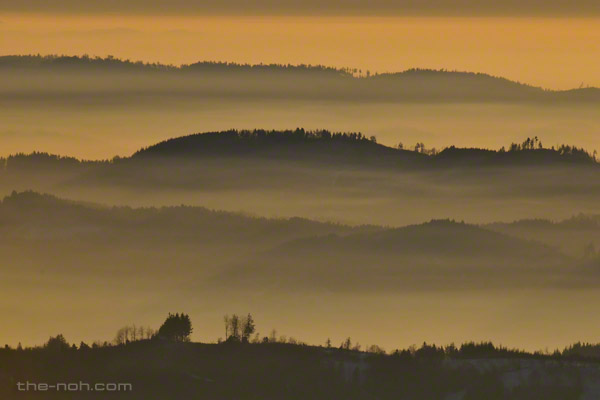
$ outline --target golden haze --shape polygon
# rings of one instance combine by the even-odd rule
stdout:
[[[552,89],[569,89],[582,85],[600,86],[600,59],[597,55],[600,50],[600,18],[435,17],[291,17],[193,16],[189,17],[58,15],[0,14],[0,46],[2,54],[55,54],[113,56],[138,60],[176,64],[213,60],[246,63],[302,63],[357,68],[374,72],[391,72],[416,67],[482,72]]]

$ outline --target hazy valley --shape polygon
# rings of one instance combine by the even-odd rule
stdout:
[[[0,313],[3,318],[0,354],[0,397],[19,398],[13,383],[20,380],[111,379],[135,382],[138,391],[114,398],[321,398],[386,398],[454,400],[595,399],[600,391],[597,308],[600,297],[600,166],[596,149],[600,144],[600,89],[583,86],[570,90],[551,90],[481,73],[415,68],[396,73],[373,73],[357,69],[305,65],[202,62],[177,66],[89,56],[4,56],[0,58]]]

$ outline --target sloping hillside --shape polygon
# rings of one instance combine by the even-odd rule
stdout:
[[[419,289],[502,287],[511,287],[566,284],[571,279],[576,279],[575,261],[549,246],[536,242],[519,239],[472,225],[446,220],[437,220],[420,225],[340,236],[334,234],[294,240],[264,254],[257,259],[234,265],[227,272],[219,274],[216,279],[252,287],[291,288],[306,290],[317,288],[331,290],[362,290],[399,291]]]

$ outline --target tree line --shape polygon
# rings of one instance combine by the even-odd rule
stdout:
[[[460,359],[484,359],[503,358],[573,360],[585,360],[600,361],[600,343],[596,344],[578,342],[561,350],[529,352],[495,345],[491,342],[466,342],[458,346],[452,343],[446,346],[424,343],[419,347],[413,345],[405,349],[398,349],[388,352],[383,348],[375,344],[363,347],[349,337],[343,340],[339,346],[334,346],[329,338],[320,346],[310,346],[306,343],[284,335],[278,335],[274,328],[268,336],[261,337],[256,331],[256,322],[250,312],[246,315],[225,315],[223,319],[226,340],[218,339],[217,344],[271,344],[320,347],[330,351],[359,352],[408,360],[422,359],[427,360]],[[187,313],[169,313],[167,317],[158,330],[133,324],[122,327],[117,332],[112,342],[94,342],[91,347],[82,341],[79,346],[69,343],[62,333],[52,337],[41,347],[23,348],[20,343],[15,349],[6,344],[2,350],[11,351],[40,350],[54,352],[85,350],[102,347],[123,346],[136,342],[151,341],[191,342],[191,335],[193,331],[191,319]]]

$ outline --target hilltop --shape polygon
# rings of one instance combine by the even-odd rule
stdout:
[[[381,229],[373,232],[355,233],[342,236],[334,234],[296,239],[280,245],[252,260],[237,264],[217,276],[215,282],[227,282],[239,287],[268,288],[279,290],[312,290],[319,288],[335,291],[391,291],[480,288],[515,287],[563,284],[574,278],[576,261],[547,245],[531,240],[520,239],[473,225],[447,220],[433,220],[426,223],[398,228]]]
[[[368,138],[360,133],[350,133],[330,132],[326,130],[310,131],[298,129],[282,131],[251,130],[200,133],[167,140],[141,150],[132,155],[131,160],[140,160],[153,157],[166,157],[170,159],[236,157],[263,159],[278,159],[284,161],[298,161],[352,164],[357,166],[382,165],[392,165],[407,161],[416,161],[422,159],[423,155],[417,152],[395,149],[377,143],[374,137]]]
[[[309,131],[299,128],[295,130],[276,131],[258,130],[235,130],[201,133],[170,139],[142,149],[132,155],[131,159],[141,159],[151,157],[185,158],[190,157],[204,158],[229,157],[241,157],[276,158],[285,160],[306,159],[317,161],[344,161],[359,164],[407,165],[412,164],[417,166],[490,165],[552,164],[559,162],[587,163],[595,164],[595,155],[577,147],[564,145],[558,148],[544,148],[537,138],[527,140],[521,144],[513,143],[507,151],[503,148],[497,151],[488,149],[447,147],[438,152],[436,149],[426,149],[423,144],[419,144],[412,150],[401,148],[394,148],[378,144],[374,136],[368,138],[361,133],[352,133],[332,132],[325,130]]]

